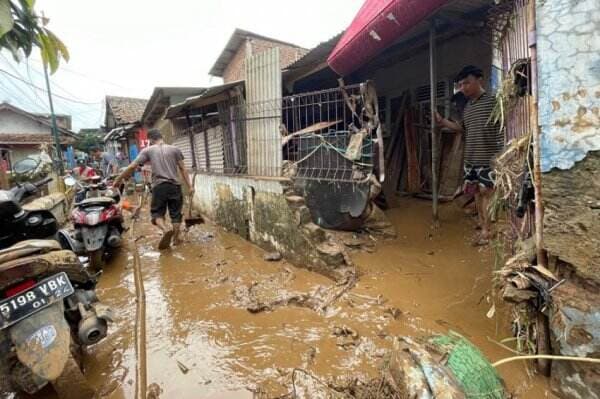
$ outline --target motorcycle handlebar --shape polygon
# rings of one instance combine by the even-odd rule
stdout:
[[[37,182],[33,183],[34,186],[39,187],[40,187],[52,181],[53,179],[53,178],[49,176]]]

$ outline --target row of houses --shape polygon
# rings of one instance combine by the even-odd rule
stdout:
[[[0,107],[0,167],[5,172],[10,172],[16,162],[33,155],[39,154],[41,145],[54,146],[52,131],[51,116],[47,114],[42,114],[29,112],[7,102],[1,102]],[[71,129],[71,116],[58,114],[56,119],[61,147],[64,155],[63,159],[67,160],[68,166],[72,166],[74,158],[73,144],[76,139],[76,135]]]
[[[240,29],[234,32],[209,73],[223,79],[223,85],[206,88],[155,88],[149,101],[107,97],[106,144],[132,158],[146,144],[146,129],[159,128],[167,139],[182,150],[195,183],[194,208],[216,222],[265,248],[278,250],[292,262],[336,275],[347,263],[342,249],[328,239],[324,228],[355,230],[373,213],[373,199],[384,197],[388,206],[395,206],[397,194],[412,193],[432,197],[433,213],[437,217],[437,202],[452,196],[461,182],[463,137],[437,127],[431,117],[433,110],[452,117],[461,107],[456,102],[453,77],[464,65],[476,65],[484,71],[487,89],[497,95],[511,165],[503,165],[514,192],[507,192],[505,207],[513,209],[532,168],[536,190],[535,201],[526,201],[524,213],[511,212],[509,237],[514,243],[536,235],[538,265],[547,266],[562,283],[551,290],[555,305],[544,308],[542,319],[551,334],[554,353],[584,356],[600,351],[600,248],[597,206],[600,202],[600,130],[599,25],[595,0],[469,0],[366,1],[349,28],[310,50]],[[553,389],[563,397],[598,397],[600,382],[592,367],[578,363],[556,362],[552,363]]]

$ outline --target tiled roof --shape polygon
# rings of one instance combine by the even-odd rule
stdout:
[[[106,96],[107,105],[109,106],[118,125],[133,123],[140,121],[146,107],[148,100],[144,99],[112,96]]]
[[[46,134],[34,133],[0,133],[0,144],[26,145],[31,144],[54,143],[52,134],[50,132]],[[74,143],[75,139],[64,134],[61,134],[60,138],[61,144],[69,144]]]

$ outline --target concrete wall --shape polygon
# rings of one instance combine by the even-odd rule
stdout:
[[[252,54],[258,54],[275,47],[280,48],[280,64],[283,69],[298,59],[305,54],[307,50],[302,49],[268,41],[257,39],[249,39],[252,47]],[[242,44],[238,49],[223,73],[223,79],[225,83],[245,79],[245,67],[246,45]]]
[[[1,111],[0,112],[0,133],[8,133],[15,134],[19,133],[34,134],[51,134],[48,126],[6,109]]]
[[[539,117],[542,130],[542,171],[546,172],[553,168],[566,169],[570,168],[590,151],[600,150],[600,5],[598,0],[543,0],[537,2],[537,35],[539,86]]]
[[[267,250],[278,250],[286,259],[300,267],[306,267],[336,278],[338,267],[345,264],[343,250],[328,242],[324,231],[310,221],[310,213],[304,205],[301,197],[286,196],[287,184],[283,179],[261,179],[239,176],[230,176],[206,174],[197,174],[195,182],[195,194],[193,202],[193,209],[230,231],[234,232]]]

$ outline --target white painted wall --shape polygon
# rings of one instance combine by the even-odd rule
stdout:
[[[19,134],[17,133],[34,134],[42,134],[46,133],[50,135],[51,131],[50,127],[26,117],[13,112],[7,109],[3,110],[0,110],[0,134],[4,133]]]

